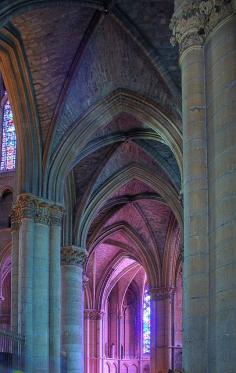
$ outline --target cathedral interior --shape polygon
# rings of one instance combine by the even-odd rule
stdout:
[[[236,373],[236,49],[236,0],[0,0],[0,373],[16,372],[26,373]]]

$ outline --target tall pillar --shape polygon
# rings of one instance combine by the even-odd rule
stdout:
[[[15,210],[20,219],[19,238],[19,255],[18,278],[18,333],[25,337],[24,352],[24,371],[27,373],[33,373],[33,305],[33,272],[34,238],[34,225],[35,205],[33,199],[27,195],[20,195],[17,201],[17,204]]]
[[[236,283],[236,272],[234,243],[236,238],[234,233],[236,180],[235,163],[236,127],[235,83],[236,75],[235,59],[236,53],[236,27],[232,0],[216,0],[198,1],[182,1],[171,22],[173,33],[172,41],[179,44],[182,79],[184,182],[184,288],[184,311],[183,326],[184,330],[183,351],[183,364],[185,373],[235,371],[236,332],[229,326],[236,323],[236,303],[233,294]]]
[[[173,296],[174,292],[173,288],[154,288],[150,290],[151,302],[151,350],[150,357],[151,373],[167,373],[171,367],[172,335],[172,312]]]
[[[51,220],[53,223],[52,209],[56,207],[51,202],[43,200],[30,194],[22,194],[18,196],[16,204],[13,210],[12,219],[13,252],[12,297],[12,307],[16,306],[12,314],[12,323],[13,331],[17,332],[24,337],[25,341],[24,348],[24,373],[48,373],[52,371],[49,367],[50,339],[49,326],[50,322],[51,308],[57,309],[54,313],[54,321],[57,326],[60,319],[60,314],[58,308],[58,301],[53,304],[52,299],[48,301],[54,290],[58,294],[58,284],[55,280],[51,285],[51,292],[49,285],[54,273],[53,270],[55,266],[60,266],[60,251],[57,259],[54,254],[50,257],[49,252],[50,242],[55,250],[55,241],[53,238],[53,225],[50,227]],[[60,330],[56,332],[57,339],[56,344],[60,344]],[[60,353],[58,353],[56,366],[60,367]],[[53,370],[53,372],[59,372],[59,370]],[[52,238],[50,241],[50,234]]]
[[[219,23],[210,24],[211,31],[206,40],[204,49],[205,55],[207,115],[208,141],[209,187],[209,234],[211,266],[210,270],[211,292],[211,305],[212,319],[210,325],[211,336],[210,345],[215,347],[211,354],[210,368],[216,373],[225,372],[232,372],[236,370],[236,327],[232,327],[236,322],[236,251],[235,247],[236,239],[235,221],[236,217],[236,15],[230,5],[221,3],[218,12]]]
[[[83,268],[87,255],[87,250],[73,246],[68,246],[61,249],[62,299],[62,316],[61,320],[62,324],[62,349],[66,355],[67,373],[84,373],[84,338],[83,334],[84,330],[84,316],[83,293]]]
[[[49,370],[49,235],[50,211],[47,204],[42,204],[37,208],[37,212],[35,218],[34,254],[33,263],[34,266],[33,277],[33,344],[34,348],[33,353],[34,369],[34,373],[47,373]]]
[[[87,331],[89,331],[89,335],[87,336],[89,345],[88,368],[87,368],[90,373],[103,373],[103,360],[104,356],[103,343],[103,328],[104,312],[95,309],[91,309],[86,311],[87,327]]]
[[[19,314],[18,305],[18,280],[19,258],[19,218],[16,214],[16,210],[13,210],[11,217],[11,224],[12,242],[11,265],[11,328],[13,333],[18,334],[18,312]]]
[[[56,373],[60,373],[61,347],[61,269],[60,264],[61,260],[60,256],[61,244],[61,228],[63,213],[63,208],[60,206],[54,206],[51,208],[50,235],[50,247],[49,254],[50,258],[49,265],[49,360],[50,372]]]

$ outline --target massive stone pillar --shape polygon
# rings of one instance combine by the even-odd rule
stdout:
[[[211,353],[211,358],[209,364],[211,372],[232,372],[236,370],[236,327],[232,327],[236,322],[236,252],[235,248],[236,238],[235,222],[236,218],[236,18],[230,3],[225,1],[220,4],[216,19],[209,23],[210,32],[205,42],[204,48],[205,56],[206,94],[207,106],[208,150],[209,184],[209,237],[211,266],[210,271],[210,295],[211,318],[210,329],[210,344],[214,349]]]
[[[236,26],[232,0],[214,0],[204,1],[181,1],[172,20],[173,41],[180,46],[180,62],[182,74],[183,130],[184,172],[184,321],[183,365],[185,373],[235,371],[236,332],[230,326],[236,323],[236,304],[233,293],[236,282],[236,272],[234,243],[236,238],[232,223],[235,219],[235,204],[236,180],[235,161],[236,129],[235,125],[236,115],[235,99],[236,95],[236,65]]]
[[[183,277],[184,299],[183,306],[184,310],[183,329],[183,366],[187,373],[207,372],[208,340],[209,285],[209,268],[208,263],[209,259],[208,242],[208,193],[207,158],[207,138],[205,118],[205,106],[204,54],[202,46],[202,36],[190,28],[189,32],[181,40],[181,55],[180,62],[182,74],[182,97],[183,139],[184,179],[183,185],[184,203],[184,268]]]
[[[172,316],[173,296],[174,292],[172,288],[154,288],[150,290],[151,302],[151,350],[150,357],[151,373],[168,373],[168,371],[171,367],[171,358],[172,336]]]
[[[83,268],[87,255],[87,251],[82,248],[80,248],[73,246],[62,247],[61,254],[62,292],[62,316],[61,320],[62,324],[62,350],[65,352],[67,368],[67,373],[84,373],[84,315],[83,292]]]
[[[54,239],[50,240],[51,230],[50,225],[53,221],[52,210],[56,209],[53,204],[29,194],[22,194],[18,196],[16,205],[13,210],[12,219],[13,250],[12,305],[17,307],[18,317],[13,310],[12,323],[13,330],[19,333],[25,338],[24,351],[24,369],[25,373],[48,373],[51,371],[49,367],[50,342],[49,338],[50,334],[49,323],[51,312],[50,307],[58,307],[58,303],[54,304],[49,300],[52,293],[49,286],[53,274],[52,269],[56,266],[60,266],[60,254],[57,259],[54,254],[51,259],[49,252],[50,252],[50,244]],[[54,312],[55,322],[58,326],[58,320],[60,320],[60,312]],[[60,351],[59,351],[56,365],[60,367]],[[55,280],[52,285],[58,291],[58,284]],[[60,341],[60,329],[56,334]],[[59,370],[54,369],[53,372],[59,372]],[[55,250],[55,245],[51,248]]]

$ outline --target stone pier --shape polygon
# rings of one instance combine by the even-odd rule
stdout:
[[[83,290],[83,267],[87,256],[87,252],[85,249],[74,246],[66,246],[61,249],[61,260],[62,282],[62,316],[61,320],[62,324],[62,350],[66,357],[67,369],[67,373],[84,373],[84,313]]]
[[[235,1],[226,0],[192,1],[177,0],[175,13],[171,23],[173,34],[172,43],[180,46],[180,63],[182,74],[183,138],[184,164],[184,320],[183,366],[186,373],[204,372],[215,373],[235,371],[236,352],[236,332],[234,326],[236,322],[235,282],[236,274],[236,259],[235,248],[236,232],[234,228],[236,199],[236,149],[235,145],[236,131],[236,28]]]

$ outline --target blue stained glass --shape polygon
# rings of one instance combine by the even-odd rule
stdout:
[[[150,296],[147,289],[146,289],[144,293],[143,308],[143,353],[150,353],[150,315],[151,311],[150,302]]]
[[[1,171],[6,171],[15,169],[16,155],[16,135],[15,128],[13,120],[13,115],[11,107],[11,106],[8,99],[4,105],[3,112],[2,135],[1,158],[0,172]]]

